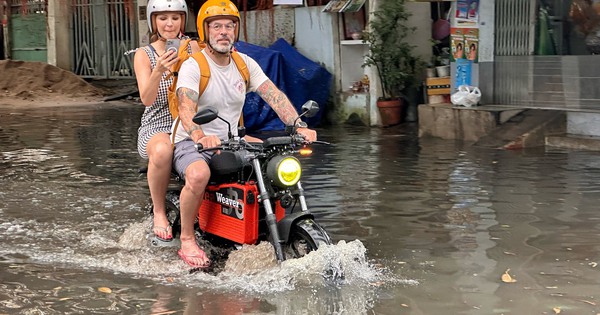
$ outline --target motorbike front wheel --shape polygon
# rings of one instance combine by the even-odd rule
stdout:
[[[303,257],[310,252],[318,249],[318,247],[324,244],[329,245],[331,241],[325,230],[312,219],[304,219],[297,222],[295,222],[290,232],[286,246],[288,257],[297,258]]]

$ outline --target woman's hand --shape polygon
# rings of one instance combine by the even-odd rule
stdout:
[[[161,55],[157,60],[157,64],[155,68],[155,70],[159,71],[162,73],[171,69],[171,65],[172,67],[179,59],[177,55],[178,52],[174,51],[175,50],[170,50]]]

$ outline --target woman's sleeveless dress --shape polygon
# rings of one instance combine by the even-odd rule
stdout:
[[[164,72],[162,76],[159,86],[158,94],[154,103],[145,109],[141,119],[141,124],[138,130],[138,142],[137,146],[139,155],[144,159],[148,159],[146,147],[150,139],[157,133],[165,133],[170,134],[173,120],[168,107],[168,87],[172,84],[173,78],[166,79],[168,72]],[[157,55],[154,49],[148,45],[142,48],[148,56],[151,63],[151,69],[155,69],[157,62]],[[189,46],[188,51],[191,55],[191,46]]]

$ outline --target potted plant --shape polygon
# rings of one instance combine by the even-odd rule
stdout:
[[[375,67],[382,87],[382,94],[377,101],[381,116],[383,125],[392,125],[401,122],[401,111],[403,106],[402,97],[408,89],[417,86],[417,75],[423,69],[424,63],[413,54],[414,46],[407,42],[406,38],[416,30],[407,24],[408,19],[412,14],[406,10],[405,0],[380,0],[378,8],[373,12],[368,24],[368,29],[363,34],[363,42],[369,45],[369,51],[362,66]]]

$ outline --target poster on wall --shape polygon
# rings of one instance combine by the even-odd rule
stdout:
[[[478,22],[479,0],[457,0],[456,5],[455,19],[457,23],[457,25],[464,26],[472,25],[473,26],[477,25]]]
[[[458,59],[456,62],[456,87],[460,86],[461,85],[466,85],[471,86],[472,79],[472,63],[474,63],[470,60],[464,59]]]
[[[322,11],[325,12],[343,12],[343,11],[347,5],[352,1],[350,0],[331,0],[323,9]]]
[[[463,33],[463,29],[459,28],[451,28],[450,42],[451,46],[451,61],[455,62],[456,60],[464,58],[464,52],[465,38]]]
[[[367,0],[331,0],[324,8],[322,11],[325,12],[358,12],[362,8],[366,1]]]
[[[478,39],[479,41],[478,34],[478,29],[467,29],[464,35],[465,53],[466,59],[471,61],[478,64],[478,56],[479,46]]]
[[[450,42],[451,46],[451,61],[455,61],[459,59],[465,59],[470,60],[474,62],[478,62],[479,40],[479,28],[451,28]]]
[[[366,0],[350,0],[350,1],[346,7],[344,8],[343,12],[359,12],[359,11],[363,6]]]
[[[457,87],[461,85],[472,85],[473,67],[473,63],[478,63],[479,53],[479,28],[451,28],[451,33],[450,37],[451,45],[451,61],[456,62],[456,69],[455,86]]]

